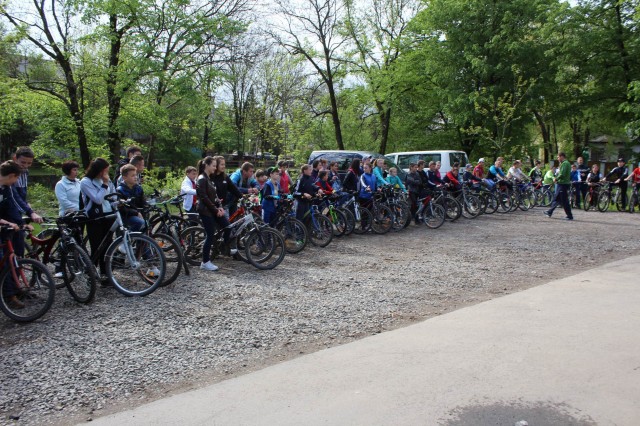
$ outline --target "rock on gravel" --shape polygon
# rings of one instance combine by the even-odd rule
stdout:
[[[575,222],[544,218],[540,209],[503,215],[495,214],[446,224],[437,230],[413,226],[397,234],[339,237],[325,249],[309,247],[302,254],[289,256],[275,271],[259,271],[246,264],[228,259],[217,260],[221,270],[212,274],[193,267],[191,277],[182,277],[173,285],[144,298],[125,298],[114,290],[100,288],[93,304],[86,306],[75,303],[64,289],[59,291],[51,311],[36,323],[20,325],[0,316],[3,367],[0,371],[0,424],[69,424],[146,402],[189,387],[205,384],[325,347],[336,345],[546,282],[624,257],[640,248],[640,215],[575,212]]]

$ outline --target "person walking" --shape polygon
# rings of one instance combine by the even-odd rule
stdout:
[[[561,203],[566,214],[565,220],[574,220],[569,201],[569,191],[571,184],[571,165],[566,158],[566,154],[563,152],[559,152],[557,158],[559,163],[561,163],[558,175],[553,179],[556,185],[554,199],[549,209],[543,212],[547,217],[551,217],[556,207]]]

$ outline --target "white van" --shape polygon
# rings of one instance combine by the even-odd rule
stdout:
[[[386,154],[385,157],[389,158],[392,162],[396,164],[405,171],[408,172],[410,163],[418,163],[419,160],[425,160],[427,168],[429,161],[441,161],[441,167],[440,172],[444,174],[451,170],[451,166],[455,163],[459,163],[460,170],[464,170],[465,165],[469,163],[469,161],[466,153],[462,151],[444,150],[434,150],[432,151],[421,151],[401,152]]]

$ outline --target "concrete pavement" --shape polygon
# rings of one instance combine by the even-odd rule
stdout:
[[[511,425],[520,420],[528,421],[529,425],[638,425],[640,421],[640,255],[527,290],[458,310],[417,324],[297,358],[242,376],[153,402],[138,408],[93,420],[93,425],[383,425],[417,424],[424,425]]]

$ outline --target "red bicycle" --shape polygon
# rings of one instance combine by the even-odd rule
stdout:
[[[12,227],[4,225],[0,228],[2,243],[0,243],[0,249],[3,255],[0,261],[0,308],[9,318],[19,322],[29,322],[38,319],[48,311],[53,303],[55,291],[54,279],[45,265],[35,259],[19,258],[15,253],[11,238],[15,231]]]

